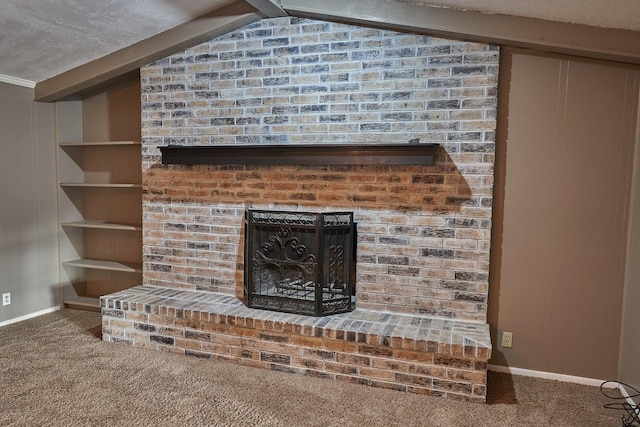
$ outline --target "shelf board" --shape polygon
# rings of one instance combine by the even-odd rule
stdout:
[[[225,145],[221,144],[192,146],[172,145],[160,147],[163,164],[183,164],[187,165],[202,164],[229,165],[433,165],[435,149],[439,144],[423,143],[406,143],[404,144],[281,144],[277,145],[265,144],[247,144]]]
[[[77,259],[75,260],[63,262],[63,265],[67,266],[91,269],[105,270],[112,271],[132,273],[142,273],[142,263],[124,262],[103,260],[87,259]]]
[[[58,144],[62,148],[75,148],[98,147],[126,146],[140,146],[142,142],[138,141],[104,141],[102,142],[66,142]]]
[[[72,183],[64,182],[59,184],[62,187],[91,188],[142,188],[142,184],[134,183]]]
[[[116,230],[131,231],[142,230],[142,226],[139,224],[132,224],[112,223],[101,221],[74,221],[70,222],[67,222],[60,224],[64,227],[99,229]]]

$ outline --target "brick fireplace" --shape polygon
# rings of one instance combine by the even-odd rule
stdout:
[[[495,46],[297,18],[266,19],[141,68],[143,157],[143,285],[103,297],[103,339],[154,349],[402,390],[476,401],[486,398],[486,365],[492,349],[486,322],[492,203],[497,80],[499,49]],[[252,309],[244,306],[244,216],[247,208],[295,211],[352,211],[357,228],[356,310],[322,318]],[[162,165],[159,147],[168,145],[255,144],[370,144],[375,143],[438,143],[434,165]]]

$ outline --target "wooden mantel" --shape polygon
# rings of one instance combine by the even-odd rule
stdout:
[[[281,144],[277,145],[263,144],[209,145],[195,145],[191,146],[171,145],[160,147],[162,155],[162,164],[184,164],[188,165],[203,164],[228,165],[433,165],[435,149],[438,145],[433,143],[406,143],[404,144]]]

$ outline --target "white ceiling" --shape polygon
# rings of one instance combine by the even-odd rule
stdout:
[[[38,82],[147,38],[223,6],[234,0],[1,0],[0,5],[0,75],[8,76]]]
[[[230,3],[235,0],[1,0],[0,5],[0,75],[38,82],[49,78],[186,22]],[[509,2],[502,0],[389,0],[492,13],[504,14],[640,31],[640,0],[540,0]],[[357,5],[358,0],[344,0],[346,4]]]

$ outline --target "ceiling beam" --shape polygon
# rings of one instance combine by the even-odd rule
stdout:
[[[289,15],[275,2],[271,0],[245,0],[261,12],[265,17],[270,18],[285,17]]]
[[[252,5],[243,1],[238,1],[213,12],[107,55],[36,84],[34,101],[50,102],[85,93],[95,89],[154,61],[194,46],[259,20],[263,17]]]
[[[389,0],[281,0],[281,7],[290,15],[370,26],[399,31],[415,32],[419,33],[535,49],[551,52],[583,56],[594,58],[640,64],[640,32],[557,22],[544,20],[428,6]]]

